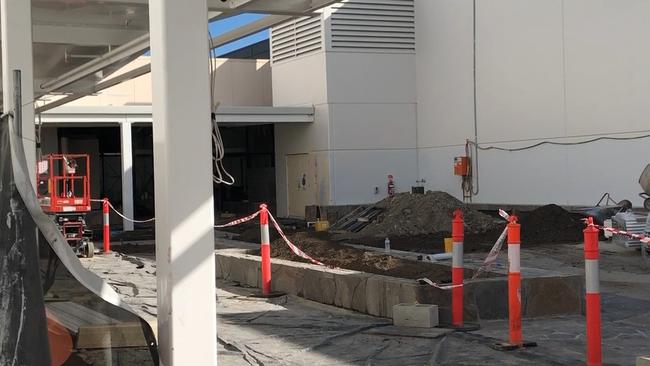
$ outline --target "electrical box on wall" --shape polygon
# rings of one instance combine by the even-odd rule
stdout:
[[[469,174],[469,157],[465,156],[461,156],[459,157],[455,157],[454,160],[454,175],[461,176],[468,176]]]

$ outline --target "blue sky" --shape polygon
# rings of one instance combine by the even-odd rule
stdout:
[[[242,14],[213,22],[208,26],[213,37],[227,32],[241,26],[258,20],[266,16],[262,14]],[[222,55],[229,52],[246,46],[269,38],[269,31],[267,29],[254,34],[253,34],[242,39],[223,46],[217,47],[216,52],[217,56]]]

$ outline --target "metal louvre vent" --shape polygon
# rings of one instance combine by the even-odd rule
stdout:
[[[343,0],[342,2],[332,5],[332,13],[330,18],[331,26],[331,49],[348,49],[374,51],[385,51],[410,53],[415,51],[415,17],[413,0]]]
[[[314,17],[302,17],[272,28],[271,33],[271,58],[273,63],[297,57],[306,54],[313,53],[322,49],[322,40],[321,17],[318,16]]]

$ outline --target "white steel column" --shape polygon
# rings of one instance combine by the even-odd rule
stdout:
[[[213,366],[217,363],[215,266],[214,251],[214,212],[213,208],[210,106],[210,90],[208,70],[208,43],[207,0],[180,1],[176,0],[151,0],[149,4],[152,64],[154,163],[155,183],[156,243],[158,304],[158,329],[161,364],[167,366],[196,365]]]
[[[32,31],[31,1],[19,0],[0,0],[0,13],[2,53],[2,64],[3,110],[6,112],[14,110],[14,93],[13,70],[21,70],[22,116],[22,134],[29,171],[29,176],[33,183],[35,182],[36,149],[35,142],[35,135],[33,70]]]
[[[120,123],[121,145],[122,188],[122,208],[124,216],[130,218],[134,218],[133,176],[132,170],[133,166],[132,141],[132,125],[127,116],[127,118]],[[134,231],[134,222],[124,219],[123,220],[123,231]]]

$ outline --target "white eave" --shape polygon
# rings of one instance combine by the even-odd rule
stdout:
[[[62,126],[75,125],[91,126],[114,125],[127,119],[133,123],[152,123],[152,107],[148,105],[135,105],[133,106],[62,106],[43,113],[40,120],[44,125],[53,125]],[[222,106],[217,109],[217,120],[219,124],[233,126],[284,123],[309,123],[314,122],[314,107],[283,107],[261,106]]]

